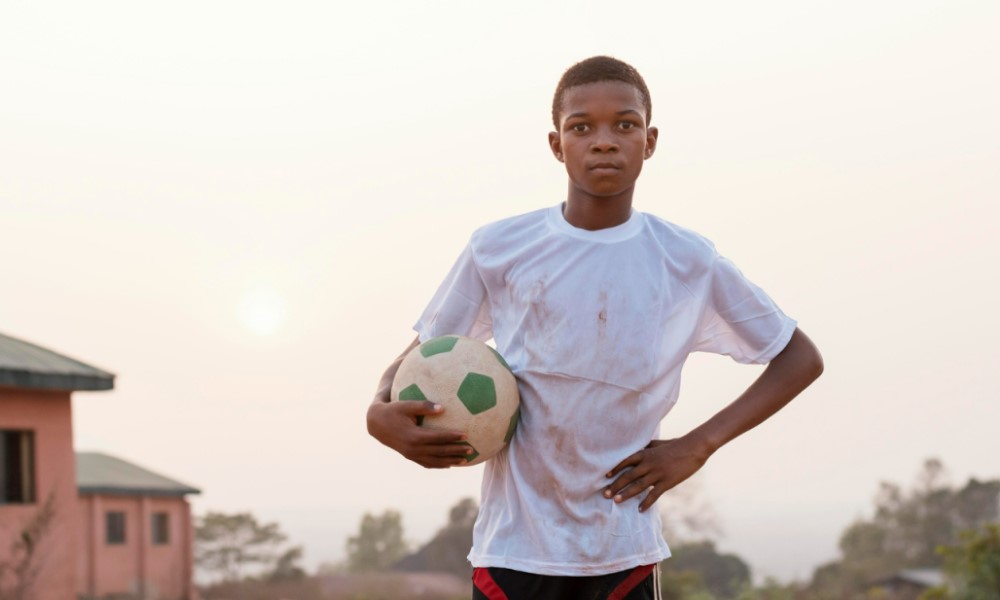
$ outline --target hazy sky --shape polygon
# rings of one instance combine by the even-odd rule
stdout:
[[[609,3],[339,2],[4,3],[0,14],[0,329],[117,373],[114,392],[75,394],[76,448],[110,453],[204,489],[193,501],[195,512],[249,510],[280,523],[306,550],[307,566],[339,559],[363,512],[401,508],[408,538],[421,543],[446,521],[447,509],[463,496],[478,495],[480,467],[427,472],[379,445],[365,433],[364,413],[382,369],[412,337],[411,326],[475,226],[559,202],[565,197],[565,173],[546,147],[552,91],[563,70],[577,60],[604,52],[634,63],[649,84],[661,143],[638,183],[634,206],[702,232],[780,303],[822,349],[827,367],[824,378],[775,418],[716,453],[699,481],[726,529],[721,548],[738,552],[762,575],[808,578],[813,567],[836,556],[837,535],[852,519],[867,514],[878,480],[911,481],[925,457],[939,456],[955,480],[1000,476],[998,351],[1000,232],[1000,3],[994,1],[774,1]],[[697,355],[689,362],[679,404],[662,425],[664,437],[681,435],[733,399],[760,371],[720,357]]]

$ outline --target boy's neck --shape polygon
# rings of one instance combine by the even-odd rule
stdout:
[[[610,228],[620,225],[628,221],[631,215],[632,196],[630,188],[629,193],[611,197],[581,197],[570,192],[566,201],[563,206],[563,216],[568,223],[577,228],[591,231]]]

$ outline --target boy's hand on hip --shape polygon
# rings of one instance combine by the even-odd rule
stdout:
[[[667,440],[653,440],[642,450],[633,454],[618,464],[607,474],[607,478],[618,477],[604,490],[604,496],[618,503],[622,502],[645,491],[650,490],[638,507],[640,511],[646,511],[665,492],[687,479],[701,468],[708,459],[708,454],[701,449],[701,444],[695,443],[687,437]]]
[[[428,401],[405,401],[401,402],[374,402],[369,408],[367,415],[368,432],[383,444],[397,451],[406,458],[427,468],[446,468],[466,463],[465,455],[471,451],[471,446],[462,443],[467,437],[460,432],[430,429],[417,425],[417,417],[440,414],[444,409],[440,406]]]

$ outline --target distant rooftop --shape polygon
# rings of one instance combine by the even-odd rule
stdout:
[[[95,452],[76,452],[77,485],[79,493],[165,496],[182,496],[186,494],[200,494],[200,490],[185,484],[150,471],[131,463],[106,454]]]
[[[942,571],[937,569],[924,568],[926,569],[909,569],[903,570],[898,573],[898,577],[904,581],[929,587],[942,585],[945,581]]]
[[[22,340],[0,334],[0,386],[35,389],[64,390],[109,390],[114,388],[114,375],[76,360]]]
[[[890,576],[874,582],[874,585],[897,585],[900,583],[905,583],[915,585],[919,587],[928,588],[943,585],[945,582],[944,574],[940,569],[928,568],[918,568],[916,569],[905,569],[897,572]]]

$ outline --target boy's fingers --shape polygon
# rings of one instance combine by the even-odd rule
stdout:
[[[606,477],[611,478],[618,474],[619,472],[628,467],[634,467],[642,460],[642,451],[633,454],[615,466],[612,470],[607,473]]]
[[[465,458],[447,457],[427,457],[414,461],[426,468],[434,468],[441,469],[459,465],[465,462]]]
[[[643,474],[639,474],[638,469],[634,468],[621,474],[606,490],[604,495],[608,498],[614,498],[617,500],[618,495],[624,490],[641,478]],[[631,495],[623,495],[622,499],[629,497]]]
[[[445,457],[454,459],[457,458],[461,458],[473,452],[472,447],[464,444],[444,444],[434,446],[433,449],[428,452],[428,454],[436,458]]]
[[[428,401],[419,401],[408,400],[397,402],[407,414],[414,415],[428,415],[441,413],[444,409],[441,405]]]
[[[639,511],[643,512],[650,508],[666,490],[663,486],[654,486],[640,504]]]
[[[416,444],[431,445],[450,444],[466,440],[467,436],[462,432],[446,430],[435,430],[422,428],[414,432],[416,439]]]
[[[622,502],[631,498],[637,495],[649,487],[649,484],[645,483],[645,478],[639,477],[634,480],[614,495],[614,500],[617,502]]]
[[[471,447],[464,444],[443,444],[427,447],[416,457],[412,460],[427,468],[448,468],[453,466],[464,465],[468,460],[468,455]]]
[[[429,429],[421,427],[418,440],[422,443],[446,443],[461,440],[465,440],[467,436],[461,432],[448,430]],[[404,406],[404,412],[410,417],[416,417],[439,414],[445,410],[442,405],[427,401],[402,401],[397,404]]]

